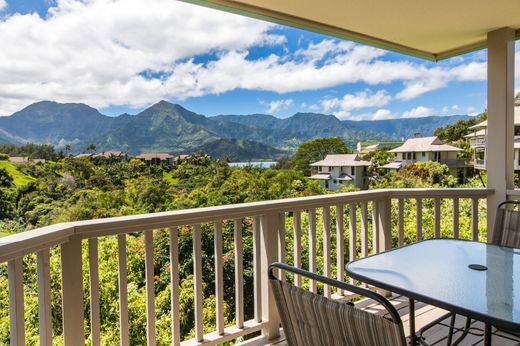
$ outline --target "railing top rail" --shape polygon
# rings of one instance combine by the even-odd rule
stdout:
[[[85,238],[156,229],[239,218],[247,216],[259,216],[274,212],[283,212],[361,202],[386,198],[431,198],[438,197],[451,198],[455,197],[466,198],[483,198],[492,193],[492,190],[483,188],[460,188],[446,189],[394,189],[374,190],[284,199],[191,209],[147,214],[81,221],[54,225],[0,238],[0,262],[4,262],[17,257],[67,242],[70,236],[76,235]]]

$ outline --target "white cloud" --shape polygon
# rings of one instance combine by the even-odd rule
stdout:
[[[435,111],[434,109],[422,106],[417,107],[403,113],[401,118],[410,118],[425,117],[429,116],[434,115]]]
[[[288,109],[289,107],[293,105],[293,100],[291,99],[284,99],[280,100],[277,100],[269,102],[267,112],[271,114],[276,113],[282,110]]]
[[[485,62],[474,62],[429,68],[413,62],[383,60],[385,52],[379,49],[331,39],[311,44],[292,53],[282,53],[255,59],[249,56],[248,49],[261,45],[278,45],[284,43],[287,38],[273,32],[274,25],[261,21],[172,0],[59,0],[44,19],[35,14],[10,15],[0,20],[0,113],[5,115],[37,100],[50,99],[62,102],[85,102],[96,107],[121,106],[142,107],[163,98],[181,100],[192,97],[224,93],[235,89],[262,90],[284,93],[329,88],[349,83],[365,83],[371,86],[398,82],[403,84],[403,88],[395,97],[401,100],[410,100],[424,93],[443,87],[453,81],[483,80],[485,76]],[[364,107],[369,103],[374,107],[384,107],[389,101],[390,96],[381,91],[373,95],[355,95],[331,100],[330,109],[346,112]],[[198,57],[210,53],[213,59],[203,63]]]
[[[54,99],[60,101],[85,101],[95,106],[122,105],[143,105],[168,95],[162,80],[171,73],[177,61],[205,53],[232,50],[242,50],[252,46],[278,44],[285,41],[284,36],[269,34],[272,24],[177,1],[165,0],[142,1],[138,0],[59,0],[45,19],[35,14],[11,15],[0,20],[0,41],[3,47],[0,52],[0,114],[13,110],[36,99]],[[141,74],[146,71],[158,74],[161,78],[146,79]],[[6,100],[12,101],[6,107]]]
[[[6,0],[0,0],[0,12],[4,10],[7,6],[7,4]]]
[[[324,112],[328,112],[338,108],[342,111],[349,111],[357,109],[375,107],[380,107],[386,105],[391,100],[391,96],[387,94],[387,92],[383,90],[380,90],[373,94],[369,89],[355,94],[345,94],[342,99],[336,98],[330,98],[322,100],[321,104]]]

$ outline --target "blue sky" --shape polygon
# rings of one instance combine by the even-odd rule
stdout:
[[[285,118],[297,112],[316,112],[334,114],[340,118],[353,120],[399,118],[433,115],[474,114],[481,112],[485,106],[485,50],[434,63],[321,35],[170,0],[57,0],[0,0],[0,40],[4,49],[0,53],[0,115],[8,115],[35,101],[82,102],[97,108],[105,114],[136,113],[162,99],[181,104],[191,110],[205,115],[266,113]]]

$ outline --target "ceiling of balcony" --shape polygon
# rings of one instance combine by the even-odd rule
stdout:
[[[438,60],[486,47],[486,33],[503,27],[510,27],[517,30],[517,38],[520,34],[520,0],[440,0],[434,1],[414,0],[241,0],[186,0],[190,2],[221,9],[287,25],[298,27],[368,44],[374,46],[432,60]]]

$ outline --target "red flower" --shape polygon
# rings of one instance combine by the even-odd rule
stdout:
[[[190,229],[187,227],[184,227],[180,228],[180,230],[182,233],[186,233],[190,232]]]
[[[170,263],[169,265],[168,263],[165,267],[166,271],[168,271],[168,273],[171,269]]]
[[[228,262],[229,260],[229,256],[227,255],[225,255],[221,258],[223,258],[224,262]]]

